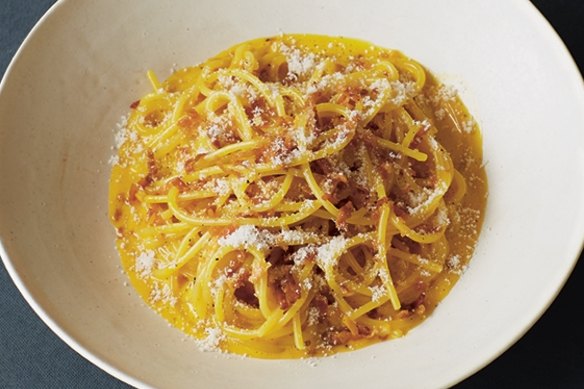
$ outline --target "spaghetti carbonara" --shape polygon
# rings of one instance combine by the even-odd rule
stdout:
[[[162,83],[152,71],[147,73],[154,90],[131,104],[131,112],[119,126],[110,186],[110,217],[118,233],[117,245],[125,271],[144,300],[178,328],[193,336],[204,351],[215,349],[262,358],[290,358],[330,354],[401,336],[428,316],[455,283],[471,257],[480,231],[486,199],[486,179],[482,164],[480,131],[453,89],[440,84],[423,66],[397,51],[380,48],[358,40],[307,35],[284,35],[242,43],[198,65],[178,70]]]

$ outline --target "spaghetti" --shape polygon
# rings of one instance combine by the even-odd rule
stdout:
[[[175,71],[164,83],[148,71],[153,91],[131,105],[129,117],[120,125],[110,184],[110,216],[118,235],[117,244],[124,268],[141,296],[175,326],[196,338],[203,350],[216,349],[263,358],[292,358],[333,353],[401,336],[428,316],[453,286],[472,255],[480,230],[486,198],[486,179],[482,164],[480,130],[454,91],[440,84],[423,66],[399,53],[356,40],[307,35],[285,35],[242,43],[197,66]]]

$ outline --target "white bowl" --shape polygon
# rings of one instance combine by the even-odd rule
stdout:
[[[280,387],[445,387],[460,381],[493,360],[527,331],[552,301],[575,265],[584,237],[584,96],[582,80],[562,42],[528,1],[352,1],[298,0],[293,2],[208,0],[67,1],[58,2],[31,33],[11,64],[0,90],[0,220],[1,254],[13,279],[31,306],[56,333],[82,355],[111,374],[137,387],[272,387],[275,383]],[[445,81],[455,84],[482,128],[490,191],[485,224],[478,248],[467,272],[432,316],[404,338],[316,361],[291,360],[267,361],[200,352],[195,345],[148,308],[125,282],[114,246],[114,232],[107,219],[107,192],[114,125],[130,103],[149,90],[144,74],[149,67],[164,77],[171,67],[192,65],[238,42],[281,32],[305,32],[362,38],[382,46],[396,48],[419,60]]]

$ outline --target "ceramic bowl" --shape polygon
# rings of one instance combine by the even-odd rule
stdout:
[[[58,2],[36,26],[11,63],[0,90],[0,230],[2,258],[19,289],[40,317],[71,347],[109,373],[137,387],[256,387],[352,388],[356,387],[431,388],[453,385],[486,365],[522,336],[554,299],[574,266],[581,249],[584,235],[584,92],[581,76],[557,35],[528,1],[399,1],[299,0],[293,1],[161,0],[67,0]],[[173,68],[195,64],[241,41],[285,32],[337,35],[364,39],[379,45],[400,50],[424,64],[444,81],[454,85],[483,130],[485,160],[490,189],[485,225],[475,255],[466,273],[431,317],[404,338],[318,360],[259,360],[199,351],[194,343],[145,306],[125,281],[114,246],[115,235],[107,217],[107,193],[115,125],[131,103],[150,89],[144,72],[151,68],[163,79]]]

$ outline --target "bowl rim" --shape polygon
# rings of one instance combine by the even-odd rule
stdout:
[[[93,353],[72,336],[67,333],[34,298],[16,269],[0,236],[0,257],[8,273],[14,284],[34,312],[54,334],[58,336],[61,340],[85,359],[110,375],[123,382],[138,388],[153,388],[150,385],[116,367]],[[458,384],[486,367],[503,354],[522,338],[541,318],[557,298],[572,274],[581,256],[584,252],[584,236],[582,236],[580,244],[572,254],[569,262],[566,254],[566,263],[570,264],[562,279],[552,288],[553,293],[549,294],[543,304],[531,313],[531,317],[523,323],[518,331],[494,352],[470,369],[446,382],[444,387],[448,387]],[[581,90],[584,91],[584,78],[567,46],[552,25],[530,0],[514,0],[515,5],[522,7],[522,13],[533,23],[545,29],[548,37],[553,40],[552,44],[558,47],[563,53],[562,59],[579,82]],[[40,27],[58,11],[72,2],[72,0],[56,0],[37,21],[24,39],[11,59],[0,81],[0,97],[5,85],[23,52],[32,38]]]

